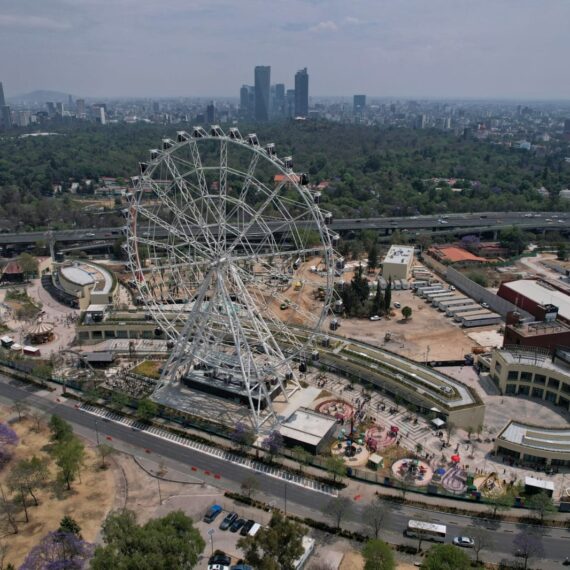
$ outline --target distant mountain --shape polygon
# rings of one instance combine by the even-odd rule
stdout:
[[[9,103],[30,105],[34,104],[39,105],[44,105],[47,101],[67,103],[69,94],[55,91],[43,90],[37,90],[32,92],[11,97],[8,98]]]

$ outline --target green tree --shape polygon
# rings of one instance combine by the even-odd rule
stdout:
[[[260,487],[259,481],[256,477],[252,476],[247,476],[242,482],[240,486],[242,492],[249,498],[254,497],[255,493],[259,491]]]
[[[562,261],[566,261],[568,257],[568,251],[567,247],[565,243],[561,243],[558,245],[557,254],[557,259]]]
[[[73,430],[70,424],[58,416],[56,415],[52,415],[49,423],[49,427],[51,434],[51,440],[54,442],[61,442],[73,436]]]
[[[25,276],[30,277],[36,276],[38,271],[38,262],[36,258],[28,253],[24,253],[17,259],[20,265]]]
[[[74,534],[78,539],[82,538],[81,532],[81,528],[77,521],[70,516],[66,514],[61,520],[59,525],[58,532]]]
[[[71,488],[71,484],[75,479],[79,473],[84,461],[85,455],[85,449],[83,444],[77,437],[72,436],[56,444],[53,453],[57,465],[60,469],[60,478],[66,485],[69,491]]]
[[[296,561],[303,553],[302,539],[306,530],[299,524],[284,517],[279,513],[275,512],[268,526],[260,529],[255,536],[249,536],[239,539],[237,545],[245,554],[245,562],[260,570],[294,570]]]
[[[145,398],[138,401],[136,413],[137,418],[144,422],[148,422],[157,415],[158,409],[157,404],[148,398]]]
[[[347,497],[340,496],[336,496],[327,503],[324,508],[324,513],[330,516],[335,522],[337,528],[340,528],[341,522],[344,517],[349,514],[352,509],[352,504],[351,500]]]
[[[160,518],[152,519],[142,526],[137,525],[135,512],[126,510],[111,513],[103,523],[102,534],[105,545],[96,548],[91,564],[92,570],[137,570],[141,569],[168,570],[179,568],[193,568],[205,547],[205,543],[198,530],[193,526],[192,519],[180,510],[171,512]]]
[[[489,501],[489,504],[492,512],[492,516],[496,518],[498,511],[506,511],[513,507],[514,501],[513,497],[509,493],[504,493],[504,494],[492,497]]]
[[[18,413],[18,420],[21,421],[23,416],[24,416],[28,413],[30,409],[28,405],[22,400],[18,400],[13,402],[12,410]]]
[[[32,498],[36,506],[39,505],[36,493],[39,488],[47,481],[49,474],[46,459],[40,458],[34,456],[31,458],[18,461],[11,473],[9,479],[12,483],[11,487],[21,486]]]
[[[113,392],[111,396],[111,405],[115,410],[121,411],[124,407],[128,405],[130,401],[129,397],[123,392]]]
[[[391,302],[391,298],[392,282],[391,277],[388,281],[386,289],[384,295],[384,304],[386,311],[390,312]]]
[[[373,241],[370,246],[368,250],[368,261],[367,263],[368,271],[375,271],[378,267],[378,247],[376,241]]]
[[[294,459],[299,463],[299,467],[302,472],[303,466],[309,464],[312,458],[312,454],[301,446],[295,446],[292,451]]]
[[[346,465],[342,457],[333,455],[327,458],[325,462],[325,467],[327,471],[333,475],[333,481],[336,482],[337,478],[342,479],[346,474]]]
[[[523,252],[529,242],[528,235],[518,226],[514,226],[501,231],[499,235],[499,239],[501,246],[505,247],[513,254],[517,255]]]
[[[429,570],[455,570],[469,568],[471,564],[471,560],[467,553],[454,545],[446,544],[440,544],[431,547],[426,556],[422,564],[422,568]]]
[[[373,539],[367,541],[362,550],[362,554],[365,561],[364,570],[394,570],[396,567],[393,552],[389,545],[383,541],[378,539]]]
[[[383,315],[385,312],[385,305],[384,298],[381,287],[379,282],[377,282],[377,287],[372,306],[371,316],[378,315]]]
[[[544,492],[540,492],[530,497],[526,502],[526,506],[533,511],[533,512],[539,519],[542,525],[545,515],[552,513],[556,511],[552,498]]]
[[[107,468],[106,459],[115,452],[115,448],[109,444],[103,443],[97,446],[97,450],[100,456],[101,460],[101,468],[103,469]]]
[[[412,309],[408,306],[404,306],[401,311],[403,316],[406,321],[411,317],[412,313]]]

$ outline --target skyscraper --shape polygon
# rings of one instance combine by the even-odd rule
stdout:
[[[85,107],[85,100],[83,99],[77,99],[76,102],[76,116],[79,118],[85,118],[85,112],[86,114]]]
[[[362,114],[366,106],[366,95],[354,95],[353,98],[353,114],[358,115]]]
[[[215,103],[216,102],[212,101],[207,105],[206,110],[206,119],[207,123],[211,125],[215,123],[216,121],[216,108]]]
[[[254,74],[255,78],[255,119],[258,121],[268,121],[269,117],[270,82],[270,66],[256,66]]]
[[[295,105],[295,89],[288,89],[286,92],[286,116],[289,118],[294,117]]]
[[[243,116],[249,116],[250,112],[249,99],[250,86],[246,85],[242,85],[240,92],[240,111]]]
[[[307,117],[309,105],[308,103],[309,83],[309,77],[307,71],[307,67],[298,71],[295,75],[295,116],[302,117]]]
[[[283,117],[285,114],[285,85],[281,83],[275,85],[275,104],[274,115],[278,117]]]
[[[12,128],[11,112],[10,108],[6,103],[3,88],[2,82],[0,82],[0,125],[6,130]]]

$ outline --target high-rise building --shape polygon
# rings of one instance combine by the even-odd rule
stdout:
[[[85,108],[85,100],[83,99],[77,99],[76,102],[76,116],[79,118],[84,118],[86,113]]]
[[[309,104],[308,102],[309,94],[309,77],[307,71],[307,67],[298,71],[295,75],[295,116],[302,117],[307,117]]]
[[[275,85],[275,90],[274,105],[273,114],[277,117],[282,118],[285,114],[285,85],[281,83]]]
[[[64,106],[63,102],[57,102],[56,105],[56,113],[61,117],[63,116],[64,112]]]
[[[286,92],[286,100],[285,104],[286,108],[286,116],[290,118],[295,116],[295,89],[288,89]]]
[[[9,129],[12,127],[11,112],[10,107],[6,103],[2,84],[0,81],[0,126],[4,129]]]
[[[48,114],[51,118],[52,117],[55,115],[56,110],[55,103],[53,102],[48,102],[46,103]]]
[[[270,66],[256,66],[254,74],[255,78],[255,120],[260,121],[268,121],[269,117],[270,84]]]
[[[215,103],[216,102],[212,101],[207,105],[206,112],[206,120],[209,125],[212,125],[216,123],[216,108]]]
[[[250,114],[249,98],[250,86],[246,85],[242,85],[240,92],[240,111],[243,116],[249,116]]]
[[[106,115],[105,108],[106,107],[102,106],[100,107],[99,108],[99,121],[101,125],[106,125],[107,120]]]
[[[564,134],[569,135],[570,135],[570,119],[565,119],[564,124]],[[1,83],[0,86],[1,88]]]
[[[366,107],[366,95],[354,95],[353,98],[353,113],[356,115],[361,115],[364,111]]]

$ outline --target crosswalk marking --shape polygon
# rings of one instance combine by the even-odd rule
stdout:
[[[329,485],[318,483],[311,479],[292,474],[284,470],[270,466],[243,456],[239,456],[227,451],[192,440],[153,426],[148,426],[132,419],[121,416],[113,412],[88,404],[83,404],[79,409],[85,412],[144,432],[148,434],[195,450],[208,455],[221,458],[253,470],[260,471],[270,476],[304,488],[311,489],[332,496],[338,496],[338,491]]]

